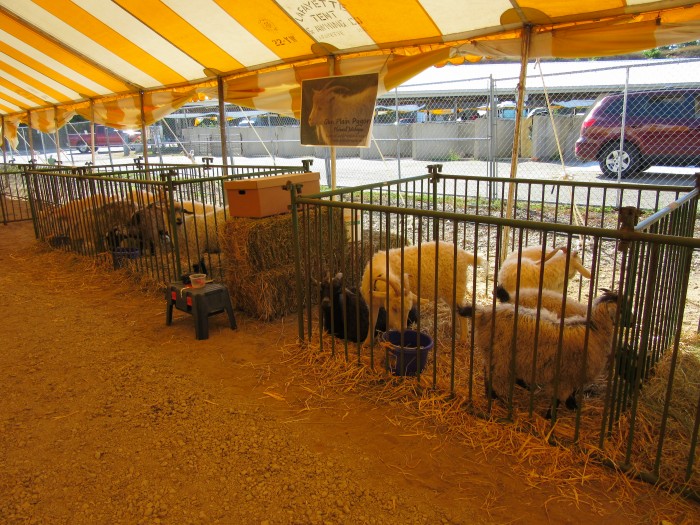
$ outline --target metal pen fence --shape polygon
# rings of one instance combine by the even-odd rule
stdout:
[[[228,181],[307,172],[310,164],[272,168],[261,166],[241,166],[235,168],[209,164],[202,166],[151,166],[138,169],[103,171],[95,174],[29,169],[22,174],[31,209],[37,239],[57,248],[114,263],[115,267],[121,264],[121,253],[130,253],[130,265],[135,273],[162,285],[179,279],[183,273],[206,270],[212,279],[223,280],[222,254],[217,239],[218,231],[228,218],[228,208],[224,185]]]
[[[324,352],[381,370],[391,365],[386,347],[371,325],[363,343],[360,332],[361,301],[357,301],[364,271],[372,273],[372,290],[391,290],[376,285],[381,276],[416,272],[400,281],[396,296],[409,303],[407,291],[416,293],[422,301],[410,301],[418,309],[414,328],[429,335],[434,344],[426,369],[418,370],[417,384],[465,400],[464,408],[477,415],[511,420],[536,419],[550,406],[552,419],[546,426],[546,434],[557,443],[597,447],[604,462],[698,498],[700,482],[693,475],[700,414],[684,407],[697,407],[700,394],[696,384],[671,396],[674,380],[700,365],[698,349],[679,348],[682,331],[695,330],[700,309],[687,301],[688,281],[700,278],[700,245],[696,223],[698,188],[637,185],[468,177],[443,174],[434,165],[428,175],[305,196],[295,195],[297,254],[298,329],[300,339]],[[494,291],[505,253],[541,244],[566,248],[566,274],[572,268],[575,250],[592,275],[590,281],[578,273],[563,286],[561,310],[577,301],[590,313],[605,288],[617,291],[620,316],[607,351],[612,357],[599,376],[572,392],[573,412],[557,405],[548,385],[510,375],[509,391],[498,401],[482,395],[490,373],[478,346],[476,323],[470,319],[466,339],[459,310],[447,307],[450,302],[487,310],[497,307]],[[488,270],[469,267],[465,298],[440,296],[438,282],[445,278],[456,286],[458,248],[485,257]],[[408,249],[419,245],[418,254],[433,240],[447,241],[448,274],[439,275],[439,265],[430,258],[409,269]],[[323,304],[316,282],[329,282],[329,276],[341,277],[340,299]],[[375,252],[394,247],[399,267],[371,261]],[[568,359],[561,333],[554,343],[556,363]],[[652,380],[666,393],[660,406],[650,398]],[[586,342],[598,327],[584,319]],[[514,317],[535,315],[516,303]],[[515,356],[522,351],[507,343],[501,350]],[[391,301],[381,300],[391,325]],[[568,325],[563,316],[556,323],[556,332]],[[377,305],[367,299],[370,320]],[[594,353],[593,342],[584,344],[585,352]],[[515,379],[524,379],[529,388],[522,390]],[[682,353],[684,370],[674,365]],[[520,277],[525,261],[518,261]]]

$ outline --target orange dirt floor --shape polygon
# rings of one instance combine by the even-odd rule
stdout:
[[[296,316],[265,324],[237,312],[238,330],[229,330],[225,314],[210,317],[210,338],[197,342],[191,316],[176,310],[172,326],[165,325],[165,303],[162,293],[144,290],[124,275],[68,253],[52,251],[35,241],[30,222],[0,226],[0,314],[3,320],[0,364],[0,524],[22,524],[366,524],[675,524],[700,523],[700,506],[593,464],[581,467],[580,478],[564,484],[547,480],[537,465],[523,468],[524,449],[517,452],[480,447],[478,434],[469,442],[435,432],[417,433],[402,427],[403,404],[382,403],[354,389],[322,389],[295,367]],[[503,425],[482,422],[478,431],[499,430]]]

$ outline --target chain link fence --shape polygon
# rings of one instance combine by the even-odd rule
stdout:
[[[520,129],[516,132],[518,65],[486,64],[478,71],[493,69],[495,74],[474,79],[471,66],[454,67],[457,79],[442,82],[408,83],[378,98],[370,148],[335,148],[336,186],[347,187],[424,174],[429,164],[444,163],[446,171],[459,175],[509,177],[512,171],[511,160],[514,142],[518,144],[517,178],[550,179],[572,179],[590,182],[612,180],[654,185],[694,185],[693,173],[700,162],[700,59],[613,62],[601,61],[529,64]],[[322,183],[332,186],[331,148],[301,146],[298,120],[226,104],[226,148],[229,165],[248,164],[262,165],[295,164],[301,159],[314,159],[314,170],[321,172]],[[212,156],[214,163],[222,163],[221,129],[218,122],[218,104],[214,100],[205,105],[187,106],[147,129],[149,162],[173,163],[196,162]],[[38,162],[127,164],[145,154],[139,137],[103,128],[122,143],[96,149],[94,160],[91,152],[81,153],[70,135],[88,136],[89,122],[71,123],[52,136],[33,131],[31,139],[26,127],[20,128],[20,144],[17,152],[5,152],[5,162],[12,158],[26,163],[33,149]]]

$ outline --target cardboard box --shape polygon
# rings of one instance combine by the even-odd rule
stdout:
[[[299,193],[308,194],[320,193],[320,173],[316,172],[307,173],[289,174],[224,182],[224,189],[226,190],[230,216],[237,217],[259,218],[289,212],[291,201],[291,192],[283,188],[289,182],[302,185]]]

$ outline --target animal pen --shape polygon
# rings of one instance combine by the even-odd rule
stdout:
[[[404,249],[437,240],[448,242],[450,257],[456,257],[458,247],[483,256],[487,264],[469,268],[465,306],[493,308],[495,281],[505,254],[529,246],[564,247],[568,254],[578,250],[582,264],[592,272],[590,280],[579,275],[565,283],[564,296],[591,307],[604,288],[619,291],[619,317],[613,337],[614,361],[597,380],[575,391],[576,410],[554,405],[550,421],[541,417],[553,399],[532,380],[512,377],[509,390],[499,401],[485,397],[485,362],[477,347],[473,321],[468,319],[466,341],[459,341],[461,314],[420,291],[421,274],[410,276],[404,283],[419,283],[416,329],[430,335],[435,343],[425,368],[402,383],[415,382],[419,396],[436,396],[457,404],[462,412],[509,422],[559,444],[596,452],[601,462],[698,499],[700,484],[695,469],[700,418],[700,392],[696,378],[700,357],[687,350],[680,337],[684,328],[697,328],[699,311],[685,312],[689,278],[698,274],[697,186],[660,186],[444,175],[441,165],[432,165],[426,175],[308,195],[293,184],[289,185],[292,213],[258,220],[273,229],[257,240],[249,221],[230,220],[224,187],[225,181],[309,172],[310,165],[290,166],[140,165],[70,167],[29,165],[5,171],[4,183],[12,187],[11,199],[24,202],[34,220],[36,237],[50,246],[118,265],[110,258],[117,248],[138,248],[136,256],[125,263],[130,276],[161,286],[178,279],[204,261],[210,278],[228,283],[233,294],[267,297],[260,318],[271,319],[297,310],[300,340],[311,349],[349,363],[375,368],[378,380],[386,380],[387,346],[370,330],[364,345],[346,329],[347,339],[332,338],[319,326],[322,315],[319,292],[313,283],[341,272],[345,293],[357,293],[365,267],[377,250]],[[184,228],[176,211],[196,204],[207,204],[210,218],[195,229]],[[152,206],[163,206],[164,214],[156,216],[157,235],[147,240],[132,218]],[[239,255],[245,253],[263,272],[253,276]],[[212,233],[220,240],[220,250],[205,246]],[[127,214],[111,205],[115,202],[126,203]],[[560,343],[556,356],[559,367],[563,350]],[[567,272],[574,259],[566,257]]]
[[[510,377],[510,391],[498,401],[485,397],[484,360],[475,347],[475,328],[471,319],[466,343],[458,342],[458,313],[420,291],[425,263],[418,263],[418,273],[402,281],[400,295],[409,287],[419,298],[416,330],[430,334],[435,342],[424,370],[418,369],[415,380],[419,397],[443,396],[474,415],[506,421],[557,443],[596,451],[601,462],[648,481],[676,490],[696,499],[700,494],[700,481],[694,473],[700,417],[700,391],[696,379],[700,356],[684,350],[681,341],[689,276],[697,273],[698,240],[696,218],[699,188],[680,187],[455,176],[442,173],[442,165],[432,165],[427,175],[303,196],[293,191],[297,256],[297,291],[299,296],[298,327],[300,340],[312,349],[381,372],[390,364],[386,346],[371,327],[364,345],[353,324],[360,315],[358,303],[341,302],[340,317],[331,312],[329,324],[342,323],[345,339],[333,337],[335,326],[320,326],[323,315],[316,283],[342,273],[344,299],[357,296],[363,273],[375,251],[397,248],[404,273],[404,250],[436,240],[446,241],[450,259],[462,248],[486,258],[488,268],[470,267],[465,304],[495,309],[494,281],[506,252],[534,245],[558,246],[580,253],[583,265],[591,270],[590,281],[579,275],[564,285],[564,297],[583,302],[589,308],[605,288],[619,291],[617,324],[612,338],[613,360],[596,381],[575,392],[578,407],[574,411],[554,405],[550,421],[540,417],[553,399],[527,378]],[[449,268],[455,275],[440,275],[435,261],[434,281],[456,278],[456,262]],[[555,354],[557,375],[563,366],[561,341]],[[685,317],[689,319],[695,329],[698,311]],[[588,321],[585,338],[597,327]],[[566,257],[566,272],[573,263],[573,257]],[[526,388],[520,388],[516,379],[525,379]],[[516,346],[509,349],[515,362]],[[350,303],[359,311],[348,313]],[[558,328],[565,329],[564,315]],[[588,349],[584,340],[584,363]],[[331,310],[339,307],[331,301]]]
[[[218,239],[218,231],[229,217],[224,185],[228,181],[309,172],[309,162],[294,166],[222,166],[209,163],[202,165],[127,165],[75,167],[26,165],[12,175],[15,185],[13,200],[25,202],[33,218],[36,237],[53,247],[111,263],[116,251],[131,250],[127,266],[134,276],[148,280],[155,285],[165,285],[202,266],[212,278],[223,281],[224,275],[221,250],[207,245],[208,240]],[[190,215],[189,228],[184,227],[183,217]],[[149,229],[154,234],[144,239]],[[160,212],[153,214],[147,212],[154,209]],[[115,268],[120,264],[114,259]]]

